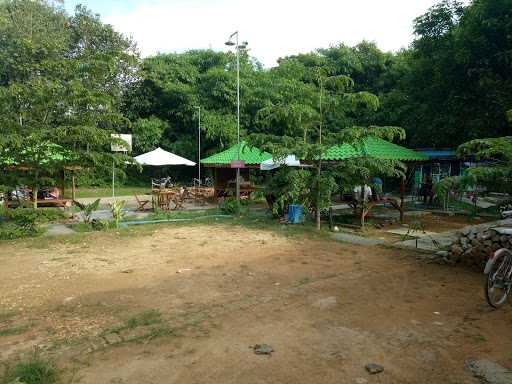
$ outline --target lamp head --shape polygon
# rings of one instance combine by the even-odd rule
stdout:
[[[229,40],[224,44],[227,46],[234,46],[235,44],[231,39]]]

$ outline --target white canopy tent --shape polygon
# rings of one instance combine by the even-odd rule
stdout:
[[[285,158],[280,160],[274,160],[273,158],[265,161],[260,164],[260,170],[267,171],[275,169],[280,167],[284,165],[292,167],[307,167],[308,165],[301,164],[299,160],[294,156],[296,155],[290,155]]]
[[[161,166],[172,165],[176,165],[195,166],[196,163],[187,159],[166,151],[159,147],[153,151],[134,157],[135,161],[142,165]]]

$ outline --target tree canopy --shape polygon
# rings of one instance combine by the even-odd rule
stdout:
[[[234,53],[209,50],[193,50],[181,53],[164,53],[140,59],[132,41],[116,32],[91,11],[79,5],[72,14],[67,14],[60,5],[42,0],[7,0],[0,3],[0,130],[0,147],[9,147],[13,153],[27,145],[27,141],[43,141],[61,146],[72,154],[73,160],[101,170],[114,160],[121,166],[125,163],[121,156],[112,156],[109,150],[111,132],[134,133],[134,155],[160,147],[189,158],[197,158],[198,106],[201,110],[203,157],[225,149],[236,142],[236,62]],[[474,0],[466,7],[454,0],[443,0],[414,21],[415,39],[411,46],[397,53],[383,52],[372,42],[364,41],[352,47],[342,43],[310,52],[281,58],[275,67],[266,70],[246,49],[241,56],[241,138],[260,135],[271,144],[278,138],[316,145],[321,135],[326,140],[354,127],[402,127],[406,134],[406,144],[415,147],[453,147],[476,138],[507,136],[512,117],[512,0]]]

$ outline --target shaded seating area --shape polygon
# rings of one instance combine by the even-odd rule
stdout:
[[[244,163],[244,168],[240,169],[240,194],[242,199],[249,199],[256,188],[251,179],[251,170],[260,170],[260,164],[272,158],[269,153],[260,151],[258,148],[249,146],[245,141],[240,141],[240,149],[237,144],[226,150],[201,160],[201,164],[208,168],[214,169],[214,196],[217,198],[233,198],[236,194],[236,168],[231,168],[232,162],[240,160]],[[240,152],[240,158],[237,157]]]
[[[170,177],[158,180],[152,180],[151,187],[151,200],[141,200],[136,195],[136,199],[139,206],[137,210],[144,210],[144,207],[151,202],[152,209],[169,210],[175,210],[183,208],[184,201],[189,195],[188,190],[182,187],[180,188],[175,187]],[[154,150],[135,157],[136,162],[144,166],[195,166],[196,163],[185,158],[164,150],[159,147]]]
[[[17,186],[14,190],[7,194],[5,201],[5,207],[10,208],[22,207],[34,204],[34,197],[39,207],[47,207],[68,208],[72,206],[72,202],[75,198],[76,190],[76,180],[75,171],[82,169],[80,166],[69,165],[65,165],[57,177],[58,185],[49,186],[38,189],[36,197],[34,195],[32,190],[26,186]],[[66,177],[71,173],[71,198],[66,198]],[[10,166],[5,171],[19,171],[30,170],[25,166]]]
[[[424,154],[387,141],[377,137],[368,137],[355,144],[343,144],[332,146],[324,155],[322,159],[328,166],[352,159],[369,157],[375,159],[400,161],[406,164],[408,168],[420,162],[427,161],[429,157]],[[398,211],[400,215],[400,221],[404,221],[404,210],[405,196],[406,178],[402,177],[400,181],[400,199],[387,196],[380,196],[376,199],[371,199],[364,197],[361,199],[354,199],[344,202],[352,208],[355,216],[360,218],[363,223],[375,206],[388,206]],[[334,221],[333,217],[336,213],[336,209],[332,206],[329,210],[329,223]]]

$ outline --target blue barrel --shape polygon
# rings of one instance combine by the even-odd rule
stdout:
[[[292,224],[296,224],[304,222],[303,221],[303,206],[301,205],[289,205],[288,208],[288,222]]]

